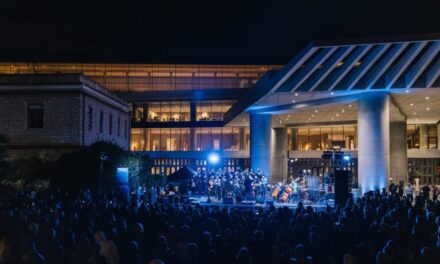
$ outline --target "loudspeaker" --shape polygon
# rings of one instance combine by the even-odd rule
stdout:
[[[349,171],[343,170],[336,170],[335,173],[335,204],[338,204],[344,206],[349,196],[349,182],[351,178],[351,174]]]

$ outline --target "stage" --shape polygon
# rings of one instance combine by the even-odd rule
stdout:
[[[325,210],[326,206],[334,207],[334,200],[328,200],[314,203],[310,201],[287,202],[283,202],[285,203],[274,201],[269,198],[262,201],[261,198],[258,202],[256,199],[250,200],[243,200],[239,202],[232,198],[223,200],[219,200],[212,197],[208,200],[208,196],[200,196],[194,195],[188,197],[188,201],[193,205],[222,207],[244,209],[249,209],[268,208],[273,205],[275,208],[286,207],[293,209],[297,208],[299,202],[302,202],[304,207],[311,206],[315,210],[320,211]]]

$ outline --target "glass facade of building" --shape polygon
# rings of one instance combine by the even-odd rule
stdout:
[[[408,160],[409,178],[412,182],[416,178],[420,178],[420,184],[440,184],[440,158],[409,158]]]
[[[437,128],[437,124],[422,124],[418,125],[407,125],[407,141],[408,149],[437,149],[438,147]]]
[[[307,150],[325,150],[331,148],[349,149],[352,150],[357,149],[357,125],[341,125],[339,126],[331,126],[309,127],[288,128],[288,138],[289,150],[298,150],[302,151]]]
[[[136,128],[132,129],[130,150],[134,151],[228,151],[249,150],[250,132],[248,127],[184,127],[182,128]]]
[[[227,112],[232,106],[234,102],[235,101],[205,101],[197,102],[196,105],[197,112],[196,116],[196,120],[199,121],[222,121],[223,119],[223,114]]]
[[[232,106],[236,102],[233,100],[204,100],[195,102],[185,101],[172,101],[148,102],[132,104],[132,111],[133,115],[132,118],[134,122],[178,122],[201,121],[222,121],[224,113],[226,113]]]
[[[153,102],[148,104],[148,122],[181,122],[190,121],[190,102],[180,102]]]
[[[250,136],[249,127],[224,127],[222,122],[224,113],[230,108],[235,101],[231,100],[204,100],[200,101],[174,101],[148,102],[132,104],[132,120],[135,128],[132,128],[131,137],[131,145],[130,149],[133,151],[229,151],[248,150],[249,146]]]
[[[247,88],[253,85],[266,71],[280,67],[271,65],[211,65],[173,64],[122,64],[88,63],[53,63],[15,62],[2,62],[0,65],[0,74],[36,74],[79,73],[95,81],[110,90],[120,92],[132,92],[155,91],[209,89]]]

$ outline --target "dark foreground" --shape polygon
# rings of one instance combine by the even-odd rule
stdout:
[[[94,198],[87,190],[75,195],[59,191],[43,194],[22,192],[0,203],[0,263],[207,263],[440,263],[440,203],[419,197],[412,204],[404,197],[375,194],[371,193],[356,201],[349,200],[344,208],[327,208],[316,213],[311,207],[299,207],[294,209],[269,207],[248,210],[211,206],[202,206],[168,202],[166,206],[159,202],[153,205],[141,201],[128,204],[112,195]]]

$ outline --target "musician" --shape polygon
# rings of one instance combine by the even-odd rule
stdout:
[[[244,182],[244,186],[247,200],[248,198],[249,200],[252,196],[252,190],[253,178],[249,175],[245,178]]]
[[[195,179],[193,178],[191,178],[190,183],[190,189],[192,194],[195,194],[197,190],[196,185]]]
[[[204,171],[200,170],[189,179],[188,184],[191,188],[192,193],[202,195],[206,195],[210,194],[216,197],[220,200],[224,195],[231,193],[237,197],[246,195],[249,199],[255,195],[266,195],[267,179],[265,175],[258,170],[256,171],[242,171],[228,172],[220,169],[216,170]]]
[[[221,180],[219,176],[216,176],[215,180],[214,178],[214,195],[216,196],[217,200],[221,200],[222,196],[221,187]]]
[[[196,175],[195,182],[197,186],[197,194],[201,195],[203,191],[203,178],[200,172]]]
[[[202,192],[204,195],[208,195],[209,188],[208,190],[209,182],[209,180],[207,174],[204,174],[202,180],[202,188],[203,188]]]

